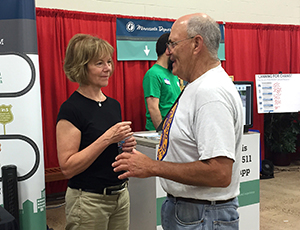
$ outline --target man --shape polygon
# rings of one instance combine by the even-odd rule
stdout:
[[[128,170],[118,178],[135,177],[143,178],[154,176],[161,176],[161,185],[168,195],[166,200],[162,206],[162,225],[164,230],[189,229],[238,229],[239,216],[237,211],[239,190],[239,171],[242,146],[241,142],[243,129],[242,106],[240,97],[231,80],[221,66],[217,54],[221,35],[218,24],[206,14],[197,13],[180,17],[173,25],[168,43],[168,54],[173,64],[173,73],[189,83],[188,84],[178,101],[168,115],[164,123],[158,151],[158,161],[152,160],[135,149],[132,154],[126,153],[117,156],[113,165],[115,171]]]
[[[156,44],[156,52],[158,57],[157,61],[147,72],[144,77],[143,82],[144,96],[145,100],[146,112],[146,130],[156,130],[177,98],[180,93],[180,89],[178,77],[173,75],[171,71],[171,63],[168,56],[166,54],[166,44],[168,40],[170,33],[166,33],[161,35]]]

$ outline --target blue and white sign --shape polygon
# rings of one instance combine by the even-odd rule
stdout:
[[[162,34],[170,32],[172,27],[173,23],[172,21],[144,20],[138,20],[127,18],[117,18],[117,60],[121,61],[128,60],[157,60],[156,49],[156,41]]]

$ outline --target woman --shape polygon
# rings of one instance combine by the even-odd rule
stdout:
[[[82,34],[76,34],[69,42],[66,52],[64,70],[69,80],[79,83],[79,87],[62,105],[58,114],[56,127],[58,158],[62,173],[69,179],[66,195],[66,229],[112,229],[129,229],[129,196],[127,188],[127,180],[118,180],[119,173],[115,173],[111,165],[118,154],[118,142],[126,139],[123,145],[123,151],[130,151],[135,147],[136,143],[130,126],[131,122],[121,122],[121,111],[119,102],[103,94],[101,89],[108,85],[108,81],[113,72],[113,65],[112,56],[114,49],[108,42],[93,36]]]

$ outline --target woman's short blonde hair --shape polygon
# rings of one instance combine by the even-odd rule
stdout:
[[[70,40],[66,52],[64,63],[64,71],[69,80],[76,82],[80,84],[87,84],[88,74],[87,68],[87,64],[92,60],[97,59],[102,59],[108,56],[112,57],[114,50],[114,48],[106,41],[97,37],[92,36],[87,34],[75,34]],[[113,73],[114,65],[112,61],[112,70],[111,74]]]

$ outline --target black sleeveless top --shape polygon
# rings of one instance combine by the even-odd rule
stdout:
[[[105,101],[101,102],[101,106],[95,101],[85,97],[76,91],[62,104],[57,118],[57,122],[62,119],[64,119],[70,122],[81,131],[81,141],[79,151],[85,148],[95,141],[100,136],[111,127],[122,120],[121,117],[121,110],[119,102],[112,98],[107,97]],[[116,177],[124,172],[113,172],[112,164],[115,160],[115,158],[118,154],[118,147],[116,142],[107,147],[91,165],[83,172],[69,179],[68,186],[72,188],[80,188],[100,190],[106,187],[121,184],[127,180],[120,180]]]

